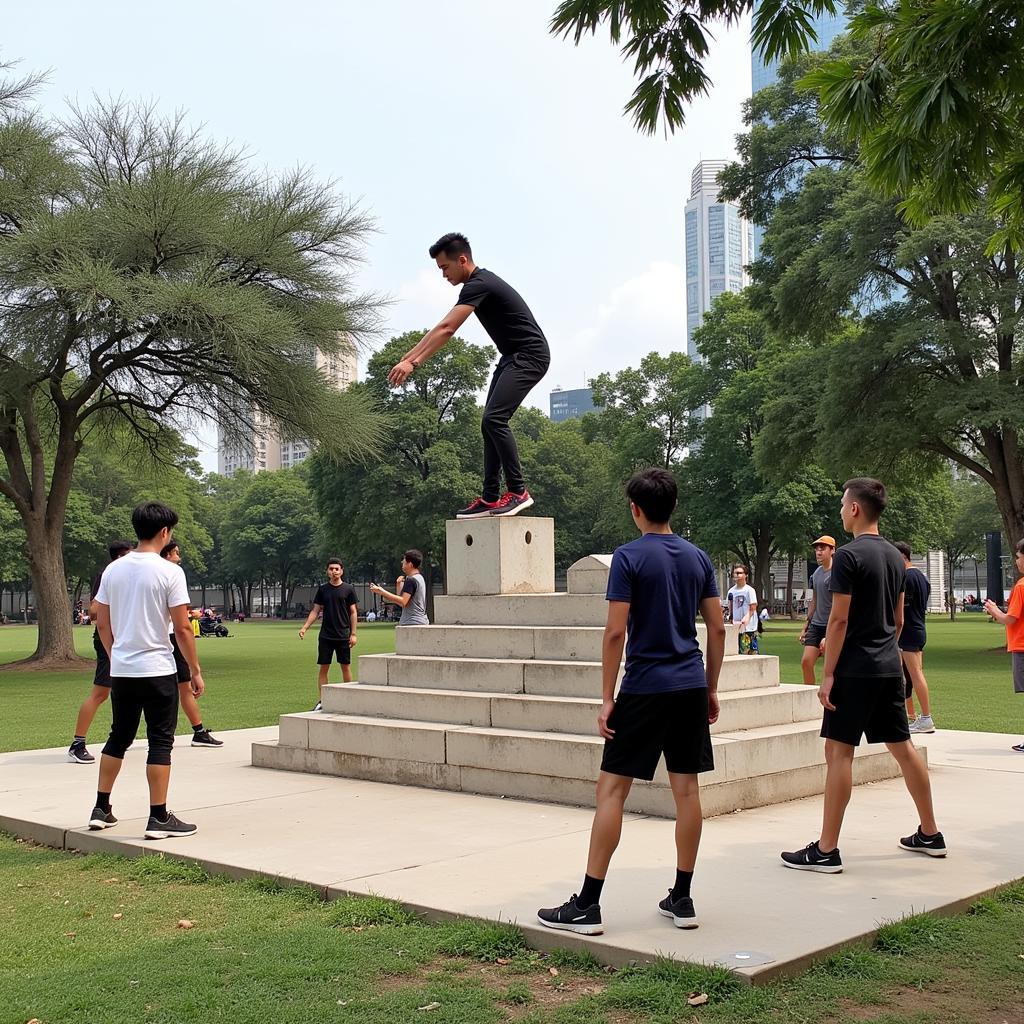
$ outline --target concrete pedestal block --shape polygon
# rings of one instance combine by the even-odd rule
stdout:
[[[516,516],[512,517],[496,517],[474,520],[450,520],[446,522],[446,581],[449,594],[464,596],[517,594],[549,594],[554,592],[554,519]]]
[[[607,591],[607,583],[612,555],[589,555],[576,561],[567,571],[567,591],[571,594],[599,594],[604,595]]]

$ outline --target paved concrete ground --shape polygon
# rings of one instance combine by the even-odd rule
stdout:
[[[82,829],[94,796],[96,768],[66,763],[63,749],[0,754],[0,828],[56,846],[130,854],[161,852],[193,858],[216,870],[239,876],[258,872],[309,883],[331,892],[376,892],[438,916],[467,915],[517,921],[540,948],[579,945],[577,937],[536,926],[535,908],[563,902],[580,884],[592,811],[580,809],[253,768],[249,762],[250,743],[275,737],[273,727],[220,734],[227,743],[219,750],[178,747],[169,806],[201,829],[193,838],[148,844],[141,838],[148,810],[144,779],[144,751],[138,744],[129,754],[113,800],[119,827],[95,834]],[[981,894],[1024,874],[1019,848],[1024,832],[1024,757],[1008,749],[1020,736],[943,731],[927,739],[938,813],[952,852],[946,860],[934,860],[897,849],[897,839],[917,825],[911,805],[899,779],[856,789],[842,840],[845,872],[836,876],[787,871],[779,864],[778,851],[803,845],[817,836],[821,800],[812,798],[707,820],[693,892],[703,925],[696,931],[678,931],[654,907],[673,879],[672,822],[630,815],[602,900],[606,932],[584,943],[606,962],[620,963],[664,953],[685,960],[727,963],[754,981],[794,970],[820,954],[871,932],[881,923],[916,911],[962,907]]]

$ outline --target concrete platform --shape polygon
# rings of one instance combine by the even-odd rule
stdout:
[[[257,873],[312,884],[329,896],[344,892],[379,893],[438,918],[459,915],[516,921],[537,948],[586,946],[605,962],[620,964],[664,954],[691,961],[724,963],[752,982],[796,971],[828,951],[871,934],[879,924],[917,911],[957,909],[1024,874],[1019,841],[1024,832],[1024,757],[1008,749],[1020,736],[941,731],[927,740],[939,820],[952,851],[945,861],[901,852],[895,843],[916,825],[912,806],[899,779],[861,786],[854,791],[842,844],[845,873],[834,876],[787,871],[777,860],[780,849],[800,847],[818,834],[820,796],[731,814],[706,821],[693,895],[703,924],[694,932],[677,931],[654,907],[673,878],[672,822],[636,814],[628,815],[603,900],[606,933],[585,939],[541,928],[533,918],[537,906],[557,904],[579,888],[592,812],[571,807],[254,768],[249,762],[252,743],[276,740],[277,727],[221,733],[223,749],[178,748],[170,801],[172,809],[201,827],[198,836],[149,844],[141,838],[147,809],[143,748],[130,751],[114,797],[119,826],[94,834],[82,827],[95,791],[96,768],[67,763],[63,749],[0,754],[0,828],[57,847],[134,855],[155,852],[198,860],[212,870],[240,877]]]

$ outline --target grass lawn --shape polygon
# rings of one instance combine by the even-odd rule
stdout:
[[[225,638],[205,637],[197,640],[207,691],[200,702],[205,724],[213,731],[276,724],[279,714],[312,709],[317,697],[317,627],[312,628],[303,641],[297,635],[302,620],[298,621],[229,623],[231,636]],[[70,742],[78,709],[92,686],[92,670],[84,666],[82,670],[60,673],[0,671],[0,751],[59,746]],[[353,676],[358,678],[358,653],[381,653],[394,651],[394,624],[359,624],[358,644],[353,651]],[[0,664],[27,657],[35,649],[35,627],[11,625],[0,627]],[[90,742],[102,744],[110,730],[110,701],[102,706],[90,730]],[[75,627],[76,647],[81,654],[93,658],[92,628]],[[330,681],[341,682],[340,667],[331,666]],[[179,731],[189,731],[188,720],[180,714]]]
[[[280,714],[311,708],[316,698],[316,631],[298,640],[298,621],[231,624],[231,638],[201,638],[200,656],[208,689],[201,702],[205,723],[213,730],[275,724]],[[1024,732],[1024,702],[1013,694],[1008,656],[1004,649],[1004,630],[980,615],[963,615],[954,622],[936,616],[929,619],[925,666],[932,693],[933,713],[938,727],[1016,733]],[[57,746],[70,741],[78,706],[91,687],[90,670],[53,674],[0,670],[0,751]],[[783,682],[799,682],[801,648],[797,640],[801,623],[777,619],[767,623],[761,650],[780,658]],[[359,643],[354,652],[353,675],[358,678],[358,653],[384,653],[394,650],[394,625],[363,623],[359,630]],[[0,626],[0,664],[27,656],[34,649],[35,627]],[[104,740],[110,725],[108,703],[100,711],[89,735],[93,742]],[[92,655],[90,628],[75,628],[76,645],[83,655]],[[331,681],[340,680],[340,669],[332,665]],[[188,723],[182,714],[178,727],[187,732]]]
[[[953,623],[947,617],[929,616],[927,625],[928,639],[924,654],[924,669],[929,684],[933,717],[938,728],[1014,733],[1024,733],[1024,700],[1013,692],[1010,658],[1005,649],[1005,630],[981,613],[959,615]],[[767,623],[761,639],[761,653],[779,656],[781,681],[792,683],[802,682],[800,666],[802,648],[797,639],[803,622],[775,619]],[[823,659],[818,659],[816,679],[821,680]]]
[[[939,919],[924,915],[885,926],[873,944],[836,953],[799,978],[753,989],[721,970],[663,962],[608,972],[586,955],[531,952],[513,926],[467,922],[426,925],[397,905],[374,897],[347,897],[327,904],[306,888],[283,889],[265,881],[231,882],[208,876],[196,866],[151,856],[130,860],[98,855],[82,856],[41,848],[0,835],[0,1023],[178,1024],[189,1021],[241,1024],[408,1024],[495,1024],[506,1021],[560,1024],[854,1024],[996,1024],[1020,1021],[1024,995],[1024,884],[979,902],[966,916]],[[693,1010],[686,1001],[691,994],[706,994],[707,1003]]]

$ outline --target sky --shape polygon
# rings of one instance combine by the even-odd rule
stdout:
[[[549,339],[553,364],[527,402],[547,412],[550,389],[583,387],[592,376],[633,366],[649,351],[685,351],[684,214],[691,171],[700,159],[734,158],[742,102],[750,96],[749,20],[731,30],[719,25],[707,66],[714,88],[688,107],[686,128],[672,136],[642,137],[622,111],[634,88],[632,71],[603,34],[580,45],[550,36],[546,27],[557,0],[448,0],[444,5],[405,0],[270,3],[263,0],[186,0],[159,6],[113,0],[98,4],[53,0],[44,4],[12,4],[5,12],[0,60],[21,60],[21,70],[51,70],[38,99],[43,110],[59,114],[70,99],[86,103],[94,94],[153,100],[165,111],[183,110],[214,139],[244,146],[254,165],[276,173],[304,165],[358,203],[376,220],[356,286],[391,297],[382,337],[433,326],[454,303],[458,292],[442,280],[426,249],[440,235],[453,229],[469,236],[477,263],[501,275],[523,295]],[[195,439],[205,468],[216,468],[215,432],[201,429]],[[477,344],[489,340],[473,317],[459,334]]]

